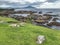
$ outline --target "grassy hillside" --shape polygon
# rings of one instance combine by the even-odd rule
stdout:
[[[4,17],[3,17],[0,16],[0,21],[6,21],[4,22],[12,21],[16,21],[16,22],[18,21],[12,18]]]
[[[0,23],[0,45],[39,45],[36,43],[36,39],[38,35],[45,35],[46,39],[44,43],[40,45],[60,45],[60,30],[54,30],[43,27],[39,26],[31,25],[33,24],[26,23],[25,26],[21,27],[11,27],[9,26],[10,22],[9,24],[7,23]],[[9,18],[6,20],[11,20]],[[3,20],[5,20],[4,18]],[[1,17],[1,19],[2,19],[2,18]]]

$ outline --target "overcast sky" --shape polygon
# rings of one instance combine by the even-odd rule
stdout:
[[[60,0],[0,0],[0,7],[5,7],[3,8],[10,7],[25,7],[30,5],[31,6],[38,8],[60,8]]]

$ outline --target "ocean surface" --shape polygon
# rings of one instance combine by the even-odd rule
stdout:
[[[15,9],[15,11],[23,10],[32,11],[42,11],[43,13],[52,12],[58,14],[60,14],[60,9],[40,9],[28,8],[22,8],[20,9]]]
[[[42,11],[44,13],[51,12],[56,14],[60,14],[60,9],[41,9],[38,11]]]

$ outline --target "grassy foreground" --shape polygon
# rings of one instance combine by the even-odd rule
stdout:
[[[36,39],[38,35],[44,35],[46,38],[45,42],[42,44],[40,45],[60,45],[60,30],[55,30],[43,27],[39,26],[31,25],[33,24],[26,23],[25,26],[21,27],[10,27],[8,23],[1,23],[0,26],[0,45],[39,45],[36,43]],[[9,20],[10,20],[10,19],[9,18]]]

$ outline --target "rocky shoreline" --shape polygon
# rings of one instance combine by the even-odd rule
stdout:
[[[50,28],[54,26],[56,26],[53,28],[57,27],[60,27],[60,16],[56,14],[54,15],[55,14],[50,14],[54,12],[50,12],[43,14],[40,10],[39,12],[35,11],[18,11],[10,10],[6,10],[1,12],[0,11],[0,16],[5,16],[9,17],[14,18],[20,21],[25,22],[29,21],[30,22],[33,24],[41,26],[49,27]]]

